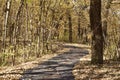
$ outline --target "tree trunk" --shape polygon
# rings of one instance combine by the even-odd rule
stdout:
[[[5,53],[6,43],[7,32],[7,28],[9,15],[11,3],[11,0],[7,0],[6,5],[5,18],[4,24],[4,28],[3,32],[4,30],[3,35],[3,45],[4,51]]]
[[[4,54],[6,50],[6,46],[7,36],[7,29],[9,17],[10,9],[11,4],[11,0],[7,0],[6,3],[6,5],[5,10],[6,8],[5,13],[4,25],[3,29],[2,38],[3,42],[2,40],[3,52]],[[2,59],[1,58],[2,61],[0,62],[3,62],[7,60],[5,58],[7,57],[3,54],[4,55]]]
[[[80,40],[80,35],[81,37],[80,32],[80,26],[81,28],[80,23],[80,15],[78,15],[78,36]]]
[[[69,28],[69,42],[72,42],[72,27],[71,16],[68,10],[68,18],[69,24],[68,22]]]
[[[94,64],[103,64],[103,35],[101,21],[101,0],[91,0],[90,5],[90,21],[92,33],[92,50],[91,63]]]
[[[108,18],[109,13],[110,5],[113,0],[108,0],[105,6],[104,16],[103,25],[103,32],[104,40],[107,36],[107,30],[108,22],[107,24]]]

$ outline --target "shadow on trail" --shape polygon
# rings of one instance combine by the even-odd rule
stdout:
[[[88,51],[84,48],[77,47],[75,46],[67,45],[63,45],[63,47],[69,49],[68,51],[64,52],[61,54],[59,54],[55,57],[53,57],[47,61],[44,61],[44,62],[40,64],[36,67],[32,69],[26,70],[23,75],[20,79],[21,80],[74,80],[74,77],[72,73],[73,68],[76,62],[77,63],[80,59],[80,58],[88,54]]]

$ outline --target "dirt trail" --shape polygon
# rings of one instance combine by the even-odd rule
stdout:
[[[21,78],[21,80],[74,80],[74,75],[73,77],[72,70],[73,68],[75,63],[79,61],[81,57],[85,56],[88,52],[88,51],[83,48],[85,47],[81,47],[81,48],[77,46],[68,44],[66,44],[62,46],[65,48],[63,49],[67,48],[67,51],[64,51],[63,54],[60,54],[40,64],[36,67],[32,69],[30,69],[24,72],[24,74]]]
[[[21,75],[22,76],[18,79],[23,80],[74,80],[74,77],[72,73],[74,65],[81,60],[79,59],[88,54],[88,50],[86,49],[89,48],[84,45],[72,44],[64,44],[63,46],[62,44],[63,50],[59,52],[61,53],[57,55],[52,57],[47,60],[47,59],[42,61],[42,64],[41,62],[36,64],[39,64],[33,68],[25,70]],[[26,65],[27,66],[30,64]]]

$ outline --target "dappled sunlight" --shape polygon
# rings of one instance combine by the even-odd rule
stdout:
[[[40,80],[74,80],[74,76],[72,75],[72,71],[75,64],[81,60],[79,59],[88,54],[88,51],[84,49],[80,50],[82,49],[78,49],[81,48],[73,45],[72,46],[70,45],[63,45],[64,48],[69,48],[69,51],[63,51],[65,52],[57,55],[58,56],[53,57],[50,59],[41,63],[36,67],[25,71],[23,74],[24,74],[21,78],[21,79],[25,79]]]
[[[106,61],[105,61],[103,65],[92,65],[91,66],[90,61],[82,61],[78,63],[77,63],[74,68],[73,73],[75,77],[75,80],[90,80],[88,79],[95,80],[120,80],[120,62],[116,61],[108,61],[110,62]]]
[[[120,8],[120,0],[0,0],[0,80],[120,80]]]

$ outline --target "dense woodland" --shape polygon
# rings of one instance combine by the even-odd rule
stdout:
[[[57,48],[59,42],[66,42],[73,43],[86,44],[91,45],[91,43],[96,43],[94,44],[96,45],[92,44],[94,50],[92,50],[99,53],[98,57],[100,57],[102,52],[101,53],[100,49],[104,51],[104,55],[103,58],[107,59],[120,60],[120,8],[119,10],[120,5],[118,1],[112,0],[102,0],[101,5],[98,4],[100,4],[100,0],[95,0],[91,0],[91,4],[90,4],[90,0],[0,0],[0,64],[1,66],[8,65],[14,65],[34,59],[40,57],[45,54],[49,54],[54,52]],[[99,39],[100,35],[101,37],[100,41],[103,45],[99,44]],[[99,36],[98,37],[98,38],[94,38],[95,35]],[[101,16],[99,16],[99,15],[99,10],[101,14]],[[100,11],[101,6],[102,10]],[[98,43],[97,45],[97,41],[98,39]],[[92,1],[94,2],[93,4]],[[94,26],[99,26],[97,27]],[[94,58],[93,61],[94,63]]]
[[[120,80],[120,63],[119,65],[120,57],[120,0],[0,0],[0,80],[58,80],[74,80],[74,75],[76,80]],[[90,60],[90,64],[85,61],[85,63],[75,64],[80,59],[85,57],[86,61],[89,56]],[[61,51],[62,52],[58,54],[57,51]],[[50,54],[56,54],[56,57],[52,55]],[[46,54],[47,58],[43,58]],[[10,66],[12,66],[14,70],[11,69]],[[35,64],[38,66],[34,68]],[[31,69],[31,73],[29,70],[27,69]],[[8,74],[14,74],[11,76]],[[43,76],[47,76],[44,79]],[[57,79],[51,79],[55,77]],[[71,71],[67,71],[67,69],[70,70]],[[49,72],[51,69],[51,73]],[[58,77],[55,76],[58,75]]]

